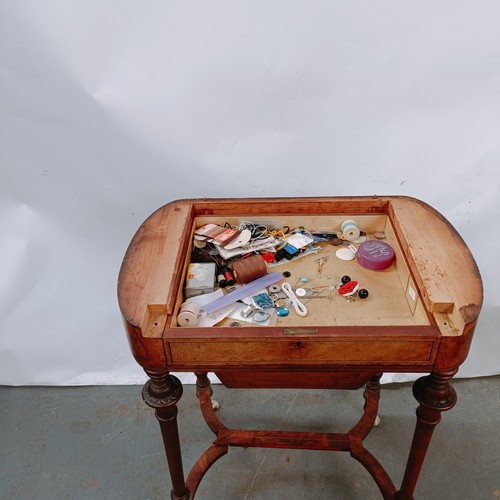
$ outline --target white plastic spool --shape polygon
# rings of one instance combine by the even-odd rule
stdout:
[[[341,223],[341,229],[343,237],[346,240],[352,242],[358,239],[361,233],[359,228],[357,224],[354,220],[346,220]]]

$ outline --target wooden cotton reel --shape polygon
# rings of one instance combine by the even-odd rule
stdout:
[[[182,304],[177,318],[178,325],[182,327],[192,327],[196,326],[198,322],[198,318],[200,311],[199,306],[195,303],[191,301],[187,301]]]
[[[267,274],[267,264],[261,255],[253,255],[253,256],[232,262],[232,268],[235,279],[238,284],[242,284],[249,283]]]

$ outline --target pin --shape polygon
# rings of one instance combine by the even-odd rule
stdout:
[[[331,302],[333,297],[332,296],[330,287],[321,287],[324,289],[320,292],[319,292],[315,289],[309,289],[307,295],[303,298],[310,299],[327,299]],[[329,290],[329,295],[322,295],[325,291]]]
[[[322,295],[317,295],[313,296],[307,297],[308,300],[317,299],[328,299],[330,302],[332,299],[333,298],[329,295],[330,296]]]
[[[292,288],[295,290],[298,284],[301,283],[307,283],[309,281],[308,278],[304,277],[300,277],[302,278],[299,278]]]
[[[323,265],[328,259],[329,258],[324,256],[314,261],[318,264],[317,269],[318,276],[321,276],[322,272]]]

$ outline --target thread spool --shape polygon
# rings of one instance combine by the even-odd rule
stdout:
[[[177,318],[178,325],[181,327],[192,327],[197,325],[199,312],[200,312],[199,306],[193,302],[188,301],[182,304]]]
[[[232,268],[235,279],[238,284],[246,284],[267,274],[267,265],[264,259],[259,255],[254,255],[244,259],[238,260],[232,263]]]
[[[341,223],[341,228],[342,234],[344,239],[351,242],[357,240],[360,236],[360,230],[357,224],[354,220],[346,220]]]
[[[226,282],[226,286],[232,286],[235,284],[235,280],[232,271],[228,267],[224,267],[222,270],[225,282]]]
[[[217,281],[218,285],[220,288],[224,288],[228,286],[227,281],[223,271],[223,269],[220,269],[217,274]]]

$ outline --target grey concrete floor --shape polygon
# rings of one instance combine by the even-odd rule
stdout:
[[[170,498],[170,484],[158,425],[152,411],[142,402],[140,386],[100,386],[96,387],[0,387],[0,499],[141,499]],[[451,499],[496,500],[500,499],[500,376],[483,378],[456,380],[454,384],[459,398],[456,407],[443,415],[442,423],[437,427],[416,489],[415,500]],[[357,500],[380,499],[381,495],[368,472],[347,453],[339,452],[231,448],[207,473],[198,490],[197,499],[287,499],[336,499]],[[220,419],[232,428],[250,428],[346,432],[356,421],[363,402],[361,391],[285,390],[229,390],[220,385],[214,385],[214,396],[221,404]],[[411,393],[411,384],[383,385],[380,406],[381,425],[372,430],[364,444],[382,463],[399,488],[414,427],[416,405]],[[189,470],[201,453],[211,444],[213,437],[200,415],[194,386],[186,385],[179,407],[179,422],[185,470]]]

